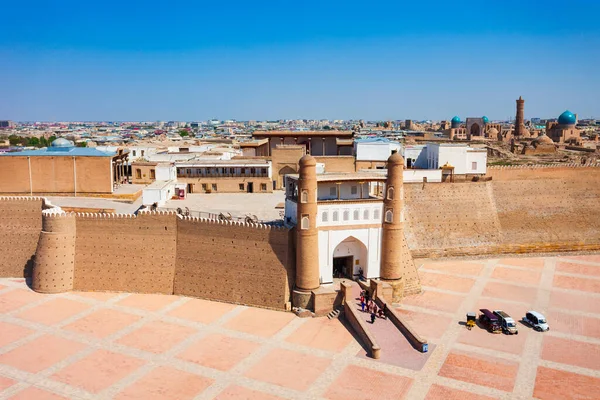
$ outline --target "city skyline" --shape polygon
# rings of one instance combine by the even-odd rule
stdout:
[[[600,29],[593,19],[600,10],[600,5],[587,1],[573,1],[566,12],[561,2],[550,1],[540,5],[511,2],[491,6],[473,3],[460,7],[442,2],[403,5],[382,4],[376,9],[355,3],[306,3],[301,7],[288,5],[248,7],[242,4],[162,6],[158,3],[111,5],[111,1],[95,9],[79,3],[63,2],[60,6],[41,3],[7,5],[7,14],[27,17],[8,19],[0,28],[0,48],[6,62],[0,64],[0,83],[4,89],[0,101],[1,118],[19,121],[129,121],[234,119],[239,120],[275,120],[282,119],[447,120],[453,117],[487,116],[492,120],[514,119],[515,99],[522,95],[525,100],[525,117],[555,118],[567,109],[583,118],[600,117],[596,96],[600,89],[600,76],[595,71],[599,56],[592,50],[600,47]]]

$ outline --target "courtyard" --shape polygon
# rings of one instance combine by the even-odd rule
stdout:
[[[366,358],[364,349],[340,319],[298,318],[294,314],[175,296],[115,293],[69,293],[43,296],[30,290],[23,279],[0,279],[0,399],[266,399],[529,399],[600,399],[600,255],[565,255],[553,257],[534,257],[469,260],[416,260],[424,292],[405,299],[399,309],[420,335],[428,339],[430,351],[423,355],[408,347],[386,348],[383,344],[381,360]],[[547,317],[551,331],[539,333],[518,322],[519,335],[492,335],[477,326],[470,331],[464,327],[465,313],[483,308],[502,309],[519,321],[528,309],[539,311]]]

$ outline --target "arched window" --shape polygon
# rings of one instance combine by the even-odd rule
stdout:
[[[389,200],[393,200],[394,198],[394,189],[393,187],[389,187],[387,191],[387,199]]]
[[[388,223],[392,223],[393,221],[393,211],[390,209],[385,212],[385,222]]]
[[[328,220],[328,213],[327,211],[323,211],[322,214],[322,222],[327,222]]]
[[[369,220],[369,210],[367,209],[366,208],[363,212],[363,220]]]
[[[353,219],[355,220],[359,220],[360,218],[360,214],[359,210],[354,210],[353,215]]]
[[[310,224],[308,215],[304,214],[301,218],[301,229],[303,230],[308,229],[310,228]]]
[[[344,210],[343,215],[343,219],[344,221],[348,221],[350,216],[350,214],[349,210]]]
[[[380,220],[380,210],[375,208],[374,213],[373,219],[376,220]]]
[[[301,193],[301,203],[307,203],[308,201],[308,191],[304,189],[303,189]]]
[[[338,222],[339,220],[339,214],[337,210],[332,212],[334,213],[333,214],[332,218],[333,222]]]

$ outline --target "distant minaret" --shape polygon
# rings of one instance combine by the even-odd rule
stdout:
[[[318,230],[316,225],[317,215],[317,185],[316,162],[315,158],[309,155],[304,155],[299,162],[299,174],[298,185],[296,239],[296,290],[303,291],[309,291],[319,288],[320,284],[319,275]]]
[[[524,134],[524,127],[525,129],[524,120],[524,101],[521,96],[516,100],[517,106],[515,123],[514,136],[518,137]]]

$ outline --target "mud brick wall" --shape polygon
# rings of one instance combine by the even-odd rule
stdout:
[[[175,294],[249,305],[285,310],[289,305],[294,276],[294,260],[291,231],[285,229],[259,225],[234,223],[185,217],[180,219],[178,232],[176,270],[174,290]]]
[[[465,256],[493,254],[594,250],[600,250],[600,168],[583,167],[559,168],[504,168],[494,181],[481,183],[405,185],[406,225],[406,234],[410,249],[414,257]]]
[[[120,214],[78,214],[76,220],[76,229],[74,290],[85,291],[115,291],[172,294],[175,270],[177,230],[177,215],[170,213],[153,212],[151,213],[141,213],[136,216]]]
[[[39,197],[0,197],[0,249],[1,253],[0,264],[0,277],[30,277],[34,258],[42,226],[42,213],[43,199]]]

